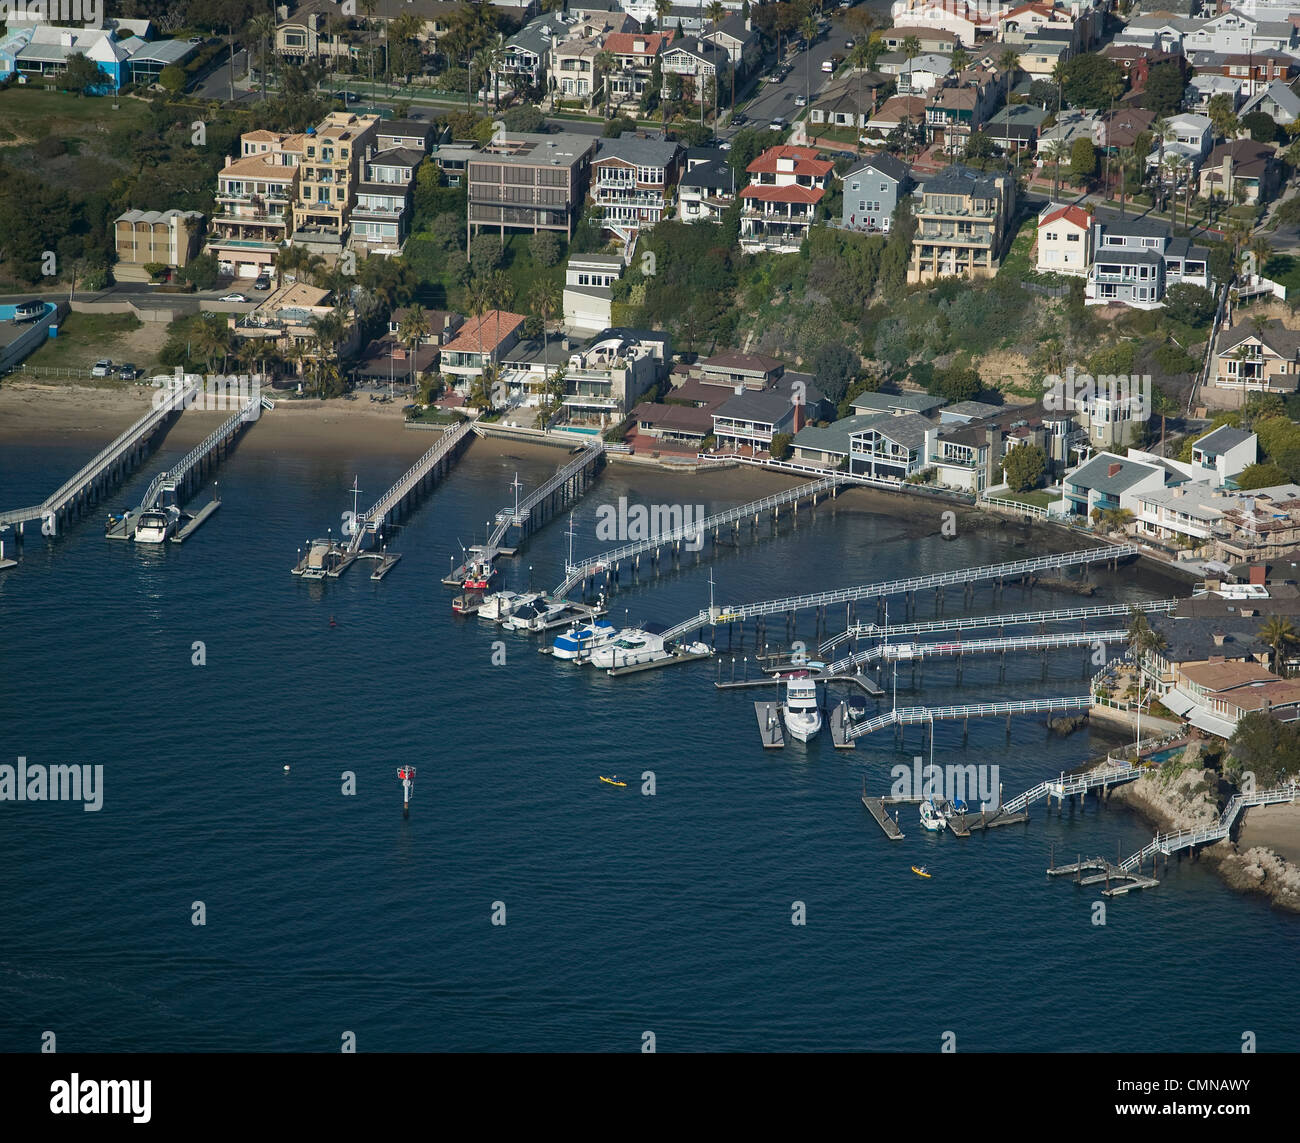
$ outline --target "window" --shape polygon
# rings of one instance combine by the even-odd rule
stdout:
[[[1080,235],[1076,234],[1066,234],[1066,242],[1080,242]]]
[[[1045,233],[1045,238],[1047,241],[1056,242],[1058,237],[1056,233],[1052,232]]]

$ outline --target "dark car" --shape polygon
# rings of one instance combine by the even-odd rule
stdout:
[[[125,363],[118,367],[117,372],[120,379],[129,381],[135,380],[141,375],[141,371],[132,363]]]
[[[253,289],[259,291],[265,291],[270,289],[272,283],[268,275],[260,275],[255,280],[253,284]]]

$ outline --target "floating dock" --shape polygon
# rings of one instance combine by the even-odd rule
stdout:
[[[693,652],[675,653],[666,658],[619,668],[607,668],[606,673],[611,676],[619,676],[711,658],[714,652]]]
[[[1068,865],[1051,867],[1045,872],[1051,877],[1073,876],[1075,884],[1081,886],[1090,886],[1104,883],[1106,887],[1102,891],[1103,896],[1112,897],[1124,895],[1136,889],[1155,888],[1159,883],[1156,879],[1137,872],[1127,871],[1103,858],[1097,857],[1077,861]]]
[[[221,501],[215,498],[194,514],[182,514],[183,519],[188,515],[188,519],[177,532],[170,537],[171,542],[179,544],[186,540],[212,515],[219,509]]]
[[[829,719],[833,745],[837,749],[844,749],[851,750],[856,749],[856,743],[848,732],[851,725],[851,720],[847,703],[842,702],[833,708]]]
[[[782,709],[780,704],[771,702],[755,702],[754,707],[764,748],[783,748],[785,744],[782,721]]]
[[[904,840],[904,835],[896,819],[890,817],[884,806],[884,799],[868,797],[864,792],[861,799],[864,805],[885,833],[890,840]]]

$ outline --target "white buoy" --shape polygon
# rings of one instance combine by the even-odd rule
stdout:
[[[283,766],[284,773],[285,772],[289,772],[291,767],[287,764]]]

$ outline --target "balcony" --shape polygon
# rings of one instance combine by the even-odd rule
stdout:
[[[918,230],[913,241],[922,244],[965,245],[987,247],[993,245],[993,234],[987,230],[964,233],[947,228],[935,230]]]

